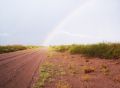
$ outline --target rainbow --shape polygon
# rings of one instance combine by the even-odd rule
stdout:
[[[68,35],[82,37],[87,37],[87,35],[85,35],[73,34],[67,31],[61,31],[61,29],[65,24],[66,26],[66,22],[67,24],[71,19],[75,19],[73,18],[77,16],[80,14],[81,10],[85,10],[83,9],[90,5],[91,5],[96,1],[94,0],[88,0],[90,1],[87,0],[86,2],[81,5],[72,12],[60,22],[59,23],[56,27],[52,29],[52,30],[48,35],[43,43],[44,46],[46,46],[50,45],[51,40],[59,33],[61,32]]]

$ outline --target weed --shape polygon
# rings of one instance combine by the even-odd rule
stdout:
[[[87,74],[88,73],[94,72],[95,70],[95,68],[93,67],[87,66],[83,66],[82,69],[84,72],[85,73]]]
[[[63,45],[59,46],[51,46],[51,50],[59,51],[60,52],[64,52],[68,50],[69,48],[69,46],[66,46]]]
[[[70,63],[68,67],[69,71],[69,73],[74,74],[78,74],[80,72],[75,68],[74,64]]]
[[[102,71],[105,75],[109,75],[110,71],[106,65],[101,65],[101,73]]]
[[[63,81],[59,81],[56,85],[56,88],[71,88],[70,84],[66,83],[68,82]]]
[[[55,64],[51,62],[46,62],[41,66],[40,71],[39,80],[38,81],[34,87],[35,88],[43,88],[44,87],[46,82],[53,82],[55,77],[58,76],[62,76],[66,74],[66,73],[63,68],[59,68],[60,66]]]
[[[67,51],[71,53],[72,54],[83,54],[87,56],[97,57],[109,59],[116,59],[120,58],[120,43],[101,43],[97,44],[85,45],[68,45],[64,46],[66,45],[62,46],[55,46],[51,47],[53,48],[53,50],[61,52],[63,52]]]
[[[22,50],[34,48],[38,48],[38,46],[29,46],[17,45],[10,45],[6,46],[0,46],[0,55],[1,53],[5,53],[12,52]]]
[[[40,71],[39,79],[35,86],[33,87],[36,88],[43,88],[45,83],[48,79],[52,77],[51,72],[50,74],[51,68],[53,65],[53,64],[47,62],[41,66]]]
[[[106,69],[108,67],[106,65],[102,64],[101,67],[101,69]]]

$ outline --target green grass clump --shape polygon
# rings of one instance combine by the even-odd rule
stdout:
[[[57,77],[65,75],[66,73],[63,68],[59,68],[59,65],[57,65],[51,62],[45,62],[40,68],[40,73],[39,78],[37,82],[34,86],[33,88],[44,88],[46,82],[51,83],[49,82],[54,81],[54,78]]]
[[[86,45],[78,45],[70,47],[69,52],[73,54],[84,54],[88,56],[97,57],[109,59],[110,58],[116,59],[120,58],[120,44],[105,43],[100,43],[100,44]]]
[[[64,52],[68,50],[69,48],[69,46],[63,45],[59,46],[51,46],[51,50],[57,51],[60,52]]]
[[[51,73],[53,69],[51,69],[55,66],[51,63],[47,63],[47,62],[43,64],[40,69],[40,73],[39,78],[37,82],[34,86],[33,88],[43,88],[45,84],[46,81],[52,76]]]
[[[120,58],[120,43],[100,43],[98,44],[81,45],[72,45],[66,46],[68,45],[64,46],[57,46],[53,47],[53,50],[58,51],[67,51],[71,53],[72,54],[83,54],[87,56],[96,57],[104,58],[109,59],[116,59]]]
[[[38,46],[29,46],[17,45],[8,45],[6,46],[0,46],[0,54],[5,53],[17,51],[22,50],[34,48],[38,48]]]
[[[6,46],[0,46],[0,53],[5,53],[12,52],[20,50],[24,50],[28,48],[27,47],[20,45],[10,45]]]

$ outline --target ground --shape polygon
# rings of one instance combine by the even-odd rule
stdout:
[[[34,78],[38,76],[36,75],[38,72],[39,67],[44,61],[46,57],[46,52],[48,52],[44,49],[29,49],[27,50],[19,51],[10,53],[0,54],[0,88],[31,88],[31,87],[34,82]]]
[[[44,49],[33,49],[20,51],[9,53],[4,54],[0,54],[0,88],[120,88],[120,59],[109,60],[105,59],[96,58],[88,57],[81,55],[72,55],[67,52],[63,53],[58,52],[50,51],[48,49],[42,48]]]
[[[66,52],[66,53],[53,52],[49,51],[47,55],[47,58],[41,67],[40,66],[40,71],[39,78],[34,88],[120,88],[120,60],[109,60],[97,58],[89,58],[82,55],[70,55],[70,54]],[[42,74],[47,74],[45,75],[40,75]]]

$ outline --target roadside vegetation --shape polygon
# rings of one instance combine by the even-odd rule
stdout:
[[[6,46],[0,46],[0,54],[5,53],[17,51],[22,50],[34,48],[38,48],[40,46],[29,46],[17,45],[8,45]]]
[[[113,88],[114,85],[117,88],[119,88],[120,86],[120,74],[119,76],[120,70],[120,63],[119,59],[117,60],[107,59],[109,60],[103,59],[96,59],[98,58],[89,59],[82,55],[75,55],[76,53],[69,54],[68,52],[70,52],[71,53],[69,49],[73,48],[73,46],[79,46],[77,45],[66,46],[57,46],[51,47],[49,48],[58,51],[60,52],[48,51],[46,57],[47,57],[45,61],[40,65],[38,77],[35,81],[34,85],[33,83],[33,88],[80,88],[78,87],[87,88],[92,88],[93,86],[97,86],[94,88],[99,88],[99,87],[103,88],[103,87],[107,86],[107,88]],[[115,84],[119,83],[118,84],[118,85]],[[78,52],[77,54],[79,54]],[[106,85],[103,85],[104,84]],[[102,86],[99,86],[100,85]]]
[[[46,62],[41,66],[40,71],[39,78],[37,82],[34,86],[33,88],[44,88],[46,83],[50,83],[56,80],[55,79],[55,78],[61,76],[65,75],[66,74],[63,68],[60,68],[60,66],[54,63],[50,62]],[[61,85],[57,84],[57,88],[69,88],[65,86],[69,86],[67,85],[63,85],[65,84]],[[64,86],[66,87],[61,87]]]
[[[62,52],[68,52],[72,54],[81,54],[92,57],[96,57],[108,59],[116,59],[120,58],[120,43],[100,43],[98,44],[81,45],[69,45],[55,46],[51,46],[50,48],[55,51]]]

